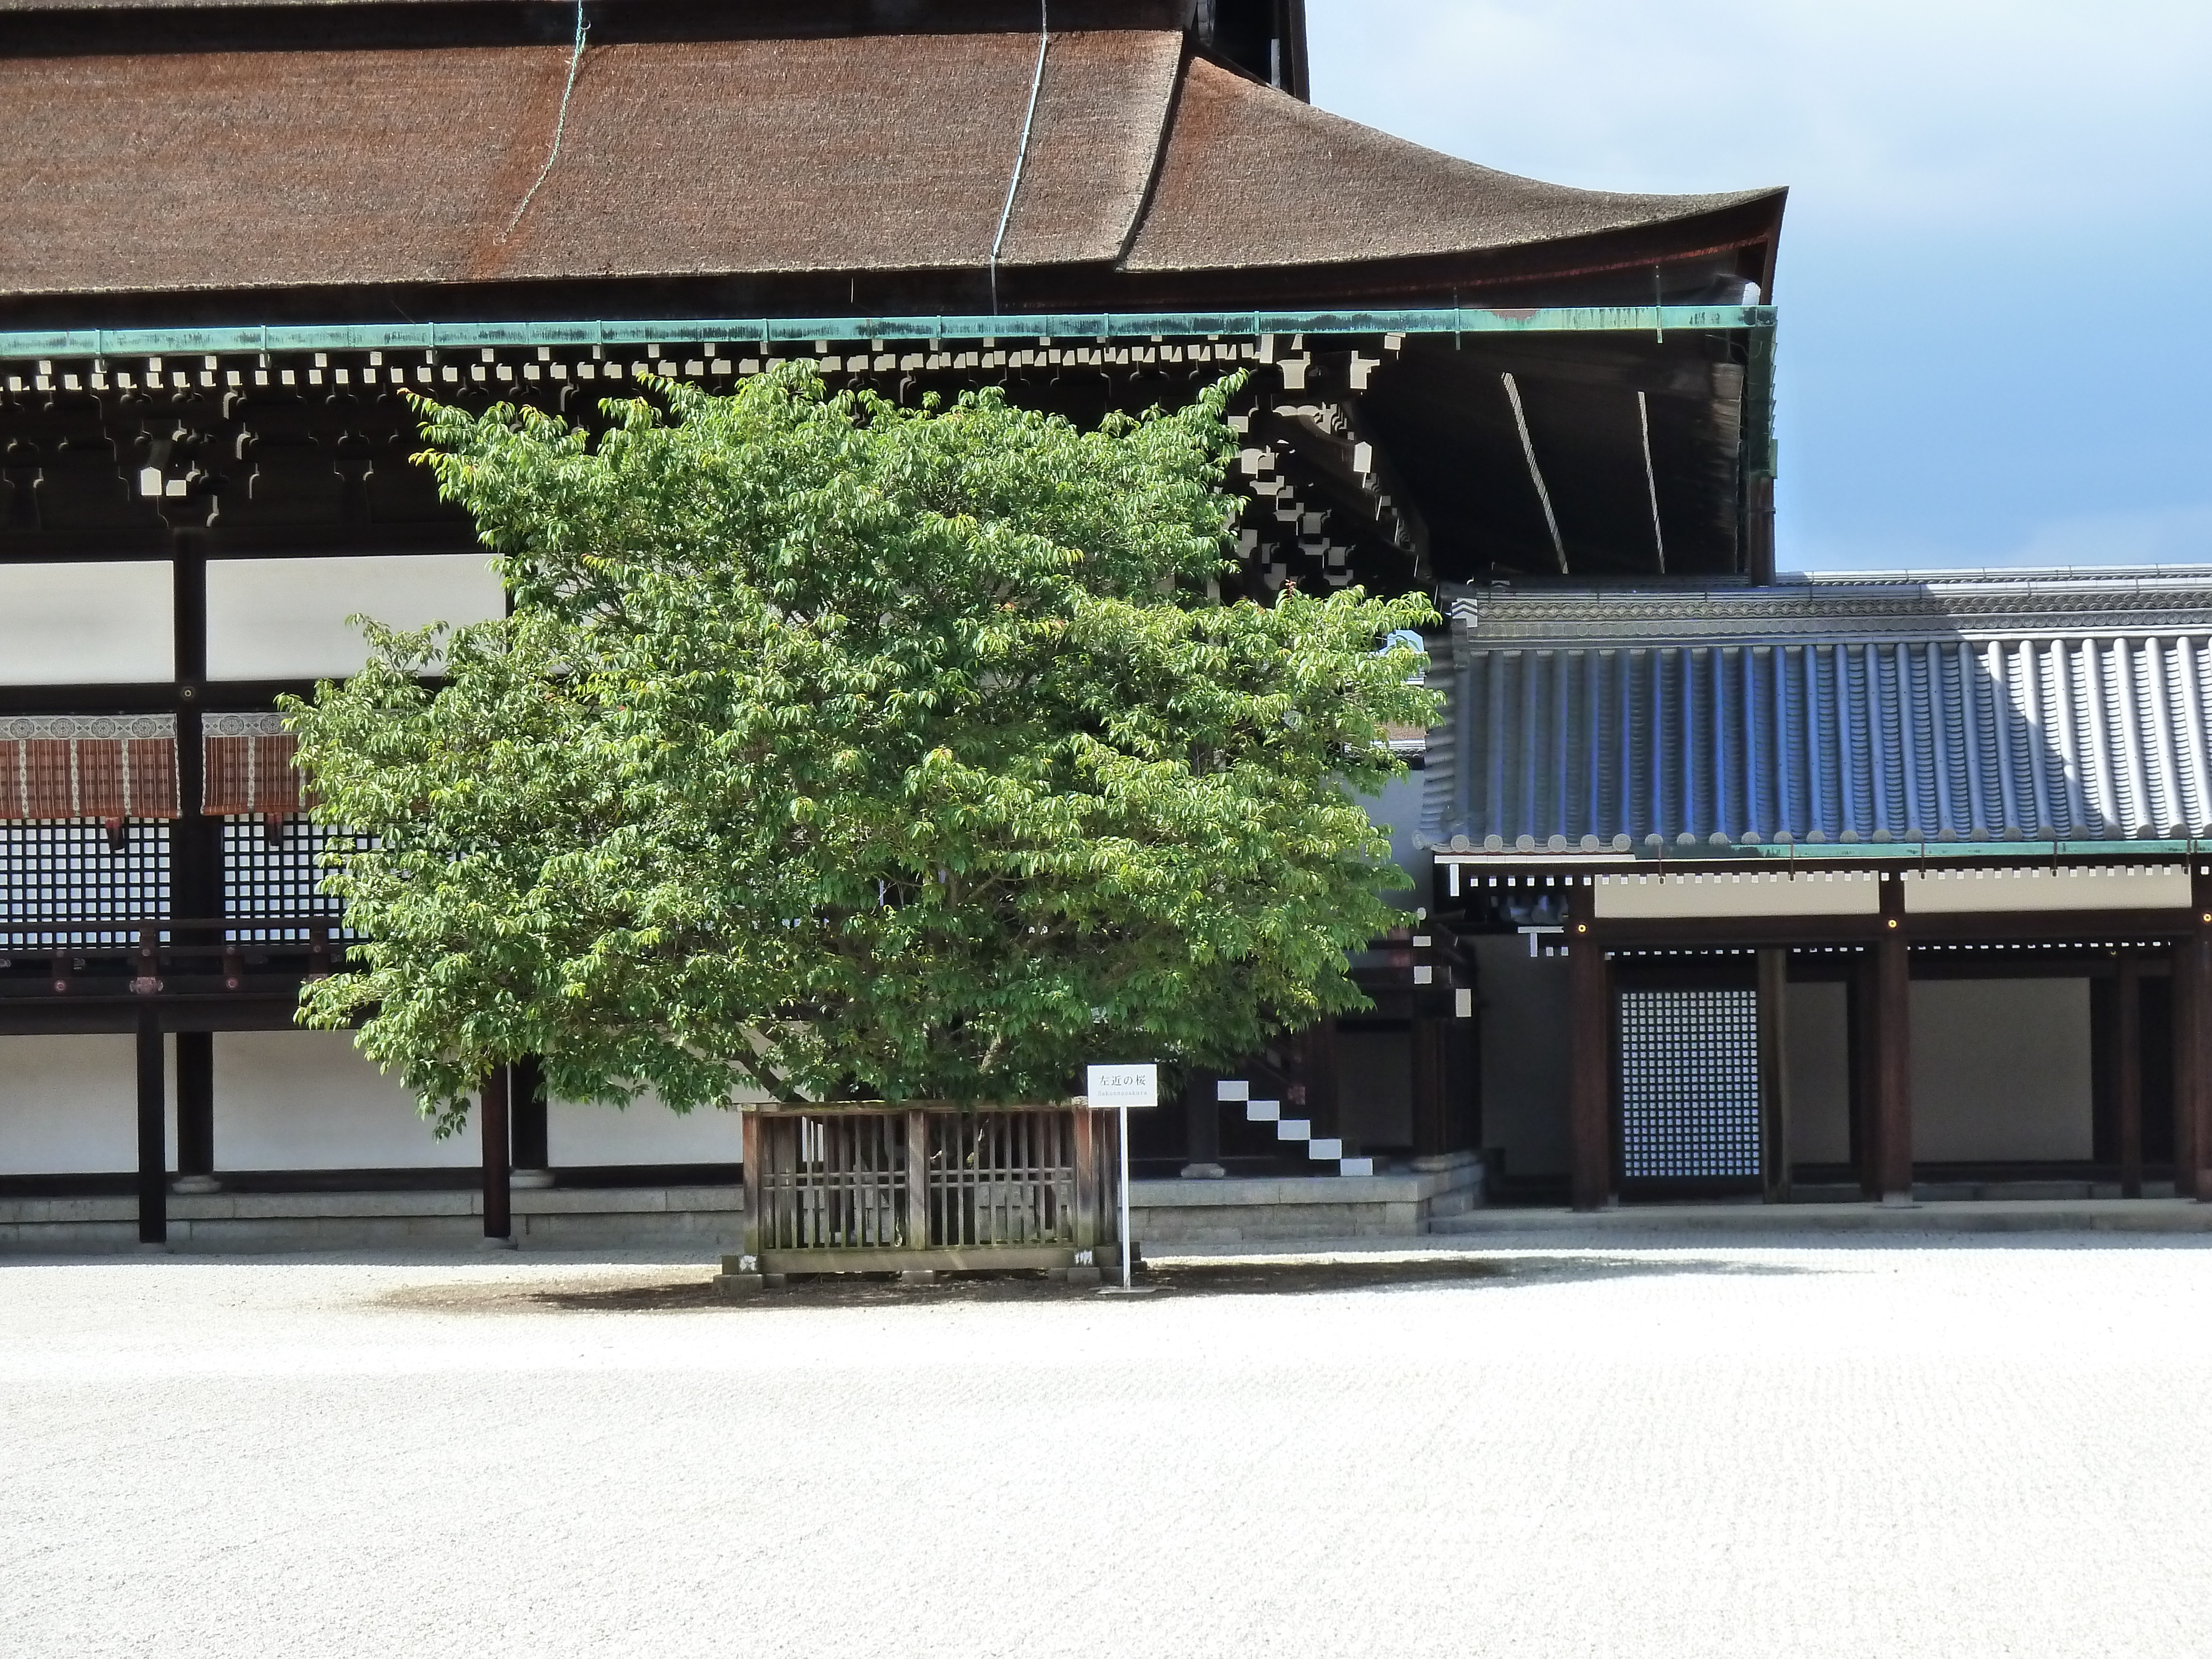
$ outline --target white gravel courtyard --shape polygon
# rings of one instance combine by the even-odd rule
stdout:
[[[1231,1275],[1134,1299],[933,1288],[723,1307],[704,1300],[701,1265],[541,1259],[0,1261],[0,1655],[64,1655],[1406,1654],[1690,1656],[2202,1656],[2212,1638],[2212,1249],[2039,1240],[2022,1244],[1462,1251],[1415,1276]]]

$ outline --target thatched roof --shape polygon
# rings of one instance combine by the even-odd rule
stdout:
[[[0,241],[0,296],[177,295],[403,287],[416,295],[520,284],[738,281],[909,273],[908,304],[927,303],[933,283],[965,295],[992,261],[1020,291],[1110,304],[1116,282],[1176,275],[1335,272],[1322,287],[1335,295],[1413,261],[1422,282],[1481,281],[1488,261],[1522,276],[1644,262],[1669,258],[1771,243],[1781,193],[1656,198],[1568,190],[1477,167],[1328,115],[1204,58],[1176,28],[1118,27],[1053,35],[1005,237],[998,227],[1018,162],[1039,52],[1036,33],[1000,30],[728,39],[611,39],[584,52],[562,118],[570,49],[551,43],[251,50],[120,52],[0,49],[0,152],[9,155],[9,234]]]
[[[1480,252],[1673,226],[1747,207],[1778,210],[1781,191],[1752,191],[1707,195],[1641,195],[1579,190],[1534,180],[1465,162],[1318,109],[1205,61],[1189,64],[1171,125],[1154,198],[1128,252],[1133,270],[1188,270],[1250,264],[1312,264]]]

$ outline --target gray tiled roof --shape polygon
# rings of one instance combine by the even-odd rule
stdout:
[[[1444,664],[1451,704],[1431,744],[1423,840],[1461,852],[1615,852],[1663,847],[1929,841],[2177,839],[2212,835],[2212,569],[1798,579],[1768,588],[1669,590],[1460,589],[1448,596],[1455,635]]]

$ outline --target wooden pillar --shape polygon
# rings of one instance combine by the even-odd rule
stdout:
[[[741,1145],[744,1215],[742,1229],[742,1255],[754,1259],[756,1265],[766,1242],[763,1217],[763,1120],[760,1112],[744,1109],[741,1112]]]
[[[1453,1150],[1449,1145],[1448,1097],[1449,1069],[1443,1021],[1424,1016],[1412,1021],[1410,1037],[1412,1045],[1413,1146],[1417,1168],[1420,1159],[1440,1158]]]
[[[509,1067],[501,1064],[486,1074],[480,1090],[480,1130],[484,1237],[488,1239],[510,1243],[513,1236],[510,1182]]]
[[[1094,1250],[1099,1241],[1098,1211],[1101,1187],[1096,1127],[1097,1113],[1086,1106],[1071,1112],[1073,1139],[1074,1198],[1075,1206],[1073,1243],[1078,1250]]]
[[[2212,1203],[2212,1054],[2207,1054],[2212,1045],[2212,881],[2204,865],[2193,865],[2191,934],[2175,945],[2172,952],[2172,1015],[2173,1041],[2174,1164],[2176,1194]]]
[[[169,823],[169,917],[208,918],[220,915],[223,901],[222,819],[202,815],[204,764],[202,699],[207,673],[205,535],[186,531],[173,532],[171,572],[176,771],[182,815]],[[177,1034],[178,1166],[183,1191],[214,1191],[212,1037],[208,1032]],[[166,1241],[166,1191],[152,1206],[158,1213],[149,1234],[148,1199],[149,1068],[158,1097],[163,1059],[158,1030],[148,1054],[149,1010],[141,1012],[138,1042],[142,1241]],[[152,1107],[155,1167],[166,1163],[165,1139],[160,1121],[164,1108],[158,1097]],[[178,944],[221,940],[222,935],[174,931],[171,939]]]
[[[1879,1182],[1875,1157],[1876,1143],[1874,1124],[1875,1079],[1876,1072],[1875,961],[1871,950],[1856,957],[1847,992],[1850,1074],[1850,1146],[1851,1162],[1863,1196],[1870,1199],[1879,1196]]]
[[[178,1192],[211,1192],[216,1190],[213,1123],[213,1066],[212,1032],[181,1031],[175,1033]]]
[[[1120,1207],[1121,1200],[1120,1113],[1102,1110],[1092,1112],[1094,1143],[1097,1161],[1101,1200],[1098,1222],[1099,1246],[1118,1250],[1121,1243]]]
[[[167,1170],[166,1063],[163,1036],[156,1011],[147,1006],[139,1009],[136,1033],[136,1060],[138,1235],[143,1244],[165,1244],[167,1238]]]
[[[1297,1078],[1304,1091],[1302,1115],[1309,1120],[1314,1139],[1340,1138],[1340,1091],[1336,1023],[1333,1018],[1324,1018],[1298,1037]]]
[[[1772,585],[1776,575],[1776,540],[1773,477],[1762,471],[1752,473],[1746,481],[1747,508],[1745,527],[1747,576],[1753,585]]]
[[[2112,1097],[2116,1115],[2123,1196],[2139,1199],[2142,1194],[2143,1137],[2142,1133],[2141,963],[2130,953],[2121,954],[2115,975],[2114,1015],[2110,1054]]]
[[[200,812],[204,794],[203,697],[207,672],[207,532],[180,531],[174,534],[172,573],[173,671],[176,677],[176,763],[182,815],[168,825],[171,857],[170,915],[197,919],[220,916],[223,902],[222,819]],[[177,942],[220,943],[222,936],[196,932]]]
[[[1593,934],[1588,907],[1593,890],[1576,888],[1568,926],[1570,1071],[1568,1109],[1571,1150],[1570,1199],[1576,1210],[1589,1211],[1604,1208],[1613,1197],[1613,1016],[1610,972],[1600,939]]]
[[[1878,1195],[1885,1202],[1909,1202],[1912,1182],[1912,1133],[1909,963],[1901,878],[1886,871],[1881,878],[1881,931],[1874,949],[1874,1160]]]
[[[929,1131],[927,1115],[924,1110],[910,1109],[905,1115],[905,1177],[906,1224],[903,1246],[913,1250],[930,1248],[932,1234],[928,1191]]]
[[[1180,1174],[1189,1178],[1220,1178],[1226,1173],[1220,1161],[1220,1104],[1218,1096],[1218,1073],[1201,1069],[1189,1073],[1182,1096],[1185,1136],[1185,1161]]]
[[[1792,1158],[1787,1057],[1788,950],[1781,948],[1763,948],[1758,951],[1757,1022],[1758,1029],[1758,1086],[1761,1139],[1762,1194],[1767,1203],[1786,1203],[1790,1197]]]

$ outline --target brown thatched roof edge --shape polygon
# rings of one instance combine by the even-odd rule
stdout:
[[[1017,288],[1076,278],[1093,290],[1217,271],[1278,286],[1303,271],[1417,270],[1425,282],[1501,260],[1526,274],[1700,254],[1725,241],[1771,245],[1783,204],[1778,191],[1664,198],[1574,190],[1492,172],[1328,114],[1195,55],[1180,30],[1105,29],[1053,35],[1012,212],[999,240],[1038,58],[1034,33],[912,33],[593,45],[584,54],[562,116],[571,56],[566,46],[0,57],[0,151],[10,155],[10,235],[0,240],[0,300],[375,289],[412,293],[521,284],[760,283],[894,271],[971,283],[993,261]]]

